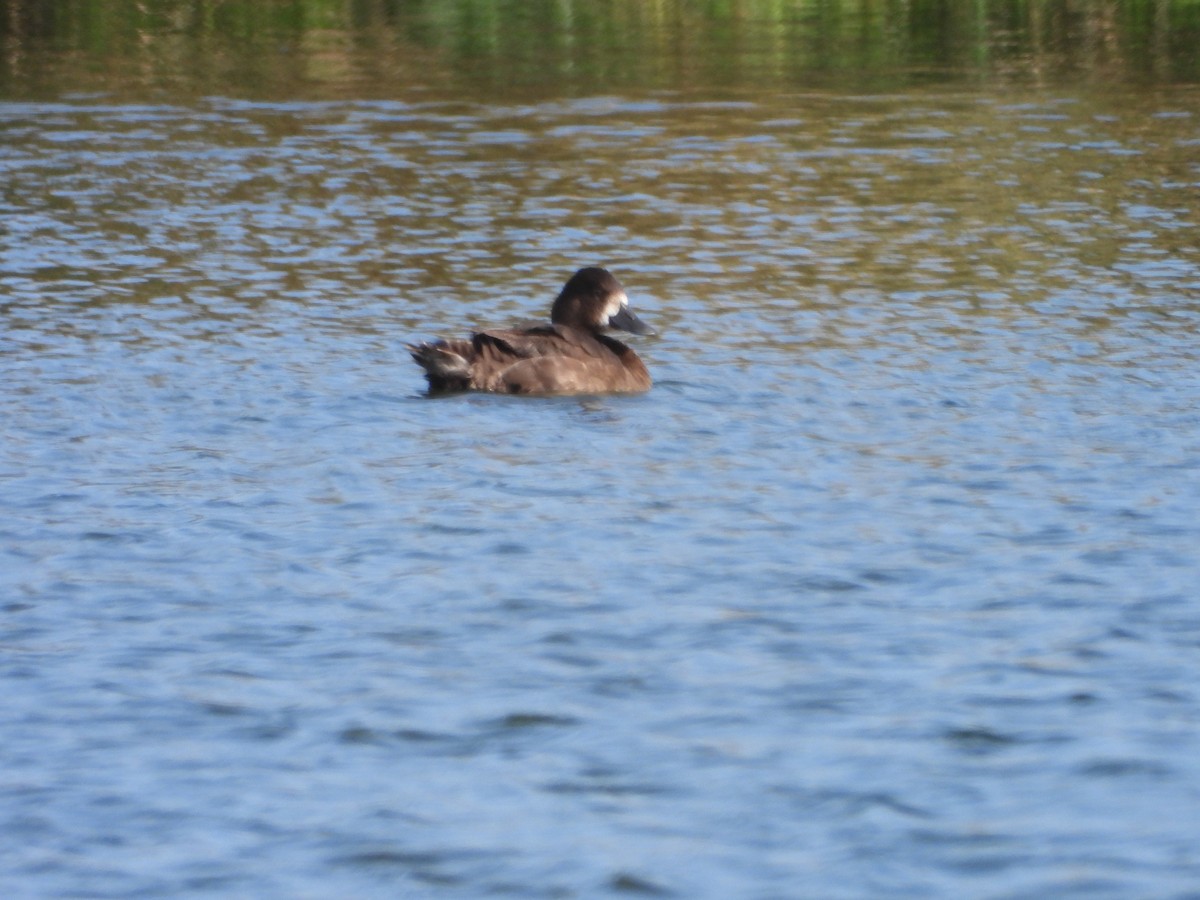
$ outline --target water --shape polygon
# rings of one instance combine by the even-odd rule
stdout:
[[[162,96],[152,100],[72,93],[0,102],[0,378],[0,675],[0,887],[4,896],[525,897],[1200,896],[1200,597],[1200,430],[1199,100],[1195,91],[909,87],[892,93],[638,91],[511,100],[462,96],[344,99]],[[474,395],[430,401],[402,343],[544,314],[562,280],[584,263],[611,266],[658,337],[632,339],[657,381],[646,396],[525,400]]]

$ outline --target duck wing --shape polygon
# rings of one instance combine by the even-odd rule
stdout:
[[[572,327],[555,324],[515,331],[485,332],[477,336],[477,346],[484,350],[477,358],[487,357],[490,365],[476,369],[481,389],[495,392],[532,394],[572,394],[646,390],[650,383],[644,366],[632,351],[616,340]]]
[[[512,361],[547,356],[567,356],[578,355],[585,339],[591,337],[574,329],[552,324],[537,324],[513,329],[492,329],[475,333],[472,340],[477,355],[490,358],[509,357]]]

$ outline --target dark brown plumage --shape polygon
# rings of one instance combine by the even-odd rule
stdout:
[[[569,279],[552,306],[550,323],[512,329],[479,331],[466,339],[441,340],[407,346],[416,362],[425,369],[431,395],[468,390],[521,394],[558,394],[646,391],[652,383],[648,370],[631,348],[601,332],[611,326],[642,335],[654,333],[630,309],[622,284],[604,268],[591,267],[580,269]]]

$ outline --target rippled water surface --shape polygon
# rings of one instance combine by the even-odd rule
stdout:
[[[1135,95],[911,90],[893,95],[775,93],[725,99],[667,92],[502,104],[437,99],[269,102],[212,98],[133,104],[90,95],[0,104],[0,673],[3,683],[0,759],[0,887],[5,896],[550,897],[657,894],[685,897],[1188,897],[1200,886],[1200,97],[1185,89]],[[429,401],[403,342],[542,315],[564,278],[585,263],[612,267],[659,336],[632,339],[657,381],[646,396],[526,400],[475,395]]]

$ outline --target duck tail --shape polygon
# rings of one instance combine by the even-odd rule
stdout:
[[[471,377],[469,361],[457,350],[444,342],[426,343],[406,345],[414,361],[424,369],[431,391],[439,392],[444,391],[469,390]]]

